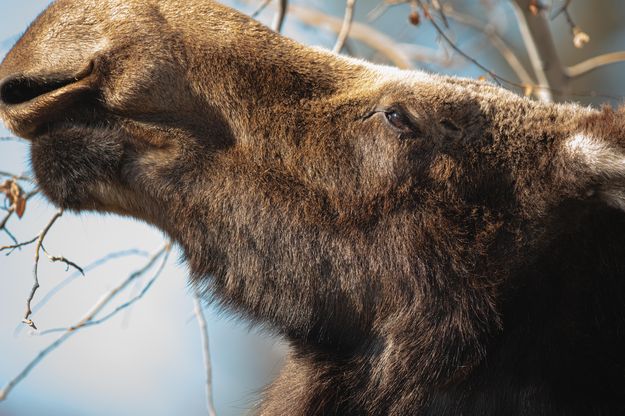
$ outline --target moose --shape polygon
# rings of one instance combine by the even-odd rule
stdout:
[[[291,347],[283,369],[256,410],[261,415],[619,415],[625,408],[625,110],[536,102],[482,81],[394,69],[300,45],[236,11],[209,0],[58,0],[37,18],[0,65],[0,118],[14,133],[30,141],[32,166],[40,187],[51,202],[68,210],[105,212],[134,217],[160,228],[180,245],[191,271],[191,281],[205,296],[282,336]]]

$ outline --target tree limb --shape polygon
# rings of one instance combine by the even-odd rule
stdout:
[[[614,52],[601,55],[591,58],[577,64],[571,66],[565,69],[565,70],[569,78],[575,78],[590,72],[603,66],[604,66],[625,61],[625,51],[618,52]]]
[[[570,88],[569,83],[570,79],[567,75],[566,70],[563,66],[559,58],[544,12],[540,10],[534,15],[530,10],[530,6],[531,0],[512,0],[513,7],[516,13],[519,27],[535,73],[540,89],[538,97],[546,101],[553,101],[553,89],[563,95],[568,94]]]
[[[208,416],[216,416],[216,413],[213,401],[212,382],[212,374],[210,353],[209,338],[208,331],[201,300],[197,292],[195,292],[193,296],[194,308],[194,313],[200,329],[203,353],[203,360],[205,368],[206,381],[205,384],[206,404]]]
[[[7,177],[9,177],[15,180],[23,181],[34,182],[32,178],[28,176],[22,175],[18,175],[8,172],[0,171],[0,176]]]
[[[37,329],[34,323],[30,318],[32,312],[31,307],[31,303],[37,290],[40,286],[38,276],[38,265],[43,242],[47,234],[56,221],[63,215],[63,210],[61,209],[53,216],[38,236],[36,240],[35,257],[34,261],[33,274],[34,282],[26,302],[26,309],[24,317],[22,321],[34,329]]]
[[[255,18],[257,18],[260,13],[268,6],[271,1],[272,0],[263,0],[261,4],[258,7],[250,16],[250,17]]]
[[[26,144],[29,142],[21,138],[14,136],[2,136],[4,137],[0,137],[0,142],[9,142],[7,141],[15,142],[19,143]]]
[[[343,23],[340,31],[335,45],[332,52],[340,53],[344,46],[349,34],[353,21],[354,8],[355,4],[355,0],[346,0],[346,5]]]
[[[170,246],[166,246],[163,251],[158,252],[154,257],[154,261],[160,257],[164,253],[163,259],[154,275],[137,295],[125,302],[117,306],[113,310],[102,317],[97,319],[92,318],[87,321],[81,321],[78,325],[64,328],[53,328],[41,332],[40,335],[45,335],[50,333],[66,331],[72,331],[82,327],[93,326],[101,324],[107,321],[116,315],[121,311],[129,307],[142,298],[146,294],[163,271],[168,259],[170,251]],[[119,292],[126,288],[130,281],[135,280],[149,269],[155,263],[151,262],[148,262],[145,267],[140,270],[129,277],[120,288]]]
[[[96,303],[78,323],[69,328],[57,339],[51,343],[37,354],[22,370],[19,374],[7,383],[0,391],[0,401],[5,400],[16,385],[20,383],[45,357],[60,346],[89,322],[119,293],[135,279],[150,269],[158,259],[171,249],[171,243],[167,243],[149,259],[145,266],[131,274],[117,286],[101,297]]]
[[[288,6],[288,0],[278,0],[278,7],[277,12],[272,25],[273,30],[279,33],[281,32],[283,24],[285,19]]]
[[[350,38],[361,42],[384,56],[393,64],[399,68],[406,69],[413,67],[412,61],[402,48],[398,47],[395,41],[390,37],[365,24],[357,22],[353,22],[350,29]],[[308,25],[316,27],[325,27],[339,34],[343,25],[343,20],[326,14],[314,9],[298,5],[290,5],[289,12],[296,16],[299,20]]]
[[[94,269],[95,269],[108,262],[115,259],[131,256],[149,257],[149,253],[136,249],[130,249],[111,253],[110,253],[101,258],[96,260],[84,267],[84,273],[77,271],[71,274],[64,279],[47,292],[39,302],[32,308],[33,314],[37,313],[41,309],[58,293],[69,284],[77,278]],[[18,325],[14,331],[14,335],[18,335],[24,327],[23,325]]]
[[[459,13],[449,8],[445,8],[445,15],[449,18],[463,25],[468,26],[483,33],[508,64],[509,66],[523,84],[532,85],[536,85],[535,81],[518,58],[513,50],[503,39],[492,25],[483,22],[471,16]]]

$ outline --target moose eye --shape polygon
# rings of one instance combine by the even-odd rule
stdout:
[[[402,131],[411,130],[412,125],[406,116],[397,110],[389,110],[384,112],[384,115],[389,124],[397,129]]]
[[[400,111],[396,109],[391,109],[384,112],[387,122],[394,128],[402,132],[412,132],[415,128],[407,116]]]

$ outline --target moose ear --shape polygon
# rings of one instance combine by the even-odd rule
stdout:
[[[604,201],[609,205],[625,211],[625,148],[618,146],[617,142],[611,138],[607,139],[601,138],[589,133],[578,133],[568,139],[565,143],[565,149],[576,166],[576,171],[583,186],[587,187],[587,195],[595,196]]]

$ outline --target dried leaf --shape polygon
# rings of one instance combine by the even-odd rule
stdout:
[[[579,27],[576,26],[572,28],[573,34],[573,43],[576,48],[583,48],[590,40],[590,38],[588,34],[582,31]]]
[[[524,92],[524,96],[529,97],[533,94],[534,88],[534,86],[530,84],[524,84],[523,87]]]
[[[542,8],[542,7],[538,2],[537,0],[532,0],[529,5],[528,7],[530,12],[533,16],[537,16],[540,11]]]
[[[0,192],[5,194],[5,196],[9,201],[13,210],[18,216],[20,219],[23,216],[26,208],[26,202],[25,195],[23,191],[15,179],[11,179],[5,181],[0,187]]]
[[[20,220],[23,216],[26,208],[26,199],[22,196],[24,195],[20,195],[16,201],[14,203],[15,207],[15,211],[17,215]]]
[[[11,184],[13,182],[10,180],[5,180],[5,182],[1,185],[0,186],[0,192],[4,193],[7,196],[5,197],[9,197]]]
[[[409,20],[412,25],[419,25],[420,21],[420,15],[417,10],[413,11],[412,11],[409,16]]]
[[[10,197],[13,202],[16,201],[21,193],[21,189],[17,183],[17,182],[13,180],[10,185]]]
[[[539,11],[538,7],[533,4],[530,4],[529,7],[529,9],[531,13],[533,16],[537,16]]]

